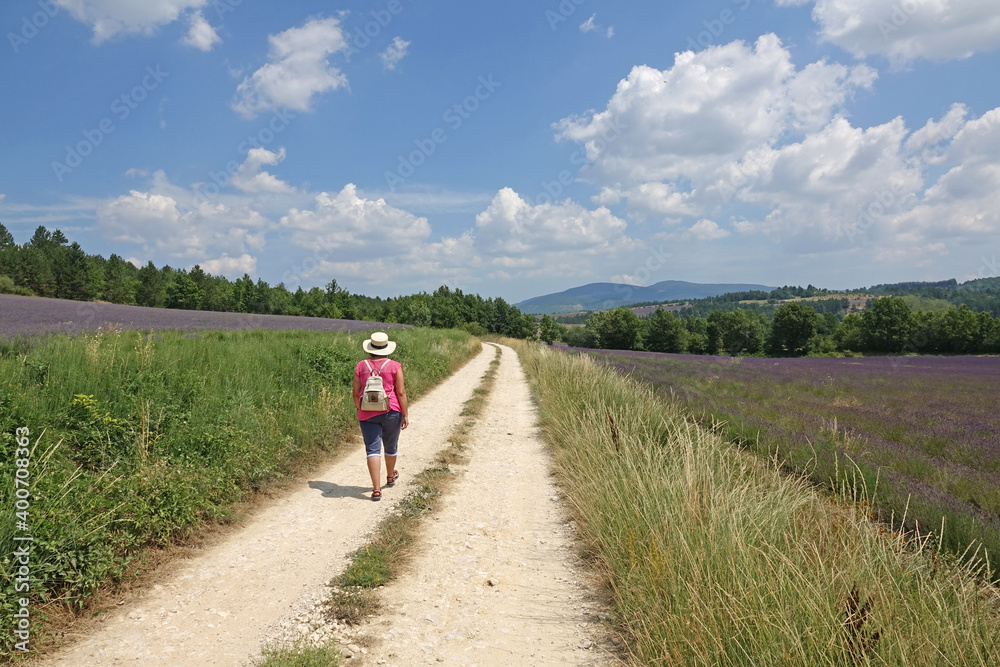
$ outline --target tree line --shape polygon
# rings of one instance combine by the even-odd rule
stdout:
[[[972,280],[959,284],[955,279],[935,282],[908,282],[892,284],[876,285],[865,290],[855,290],[876,294],[889,294],[897,296],[908,296],[950,303],[956,307],[965,305],[975,312],[988,312],[995,317],[1000,316],[1000,276]]]
[[[151,261],[139,268],[114,253],[109,258],[85,253],[77,242],[71,243],[59,229],[52,232],[40,225],[26,244],[17,244],[7,229],[0,223],[0,292],[84,301],[99,300],[119,304],[164,308],[261,314],[292,315],[408,324],[441,328],[463,328],[477,335],[494,334],[520,338],[534,338],[537,334],[537,321],[500,298],[486,298],[443,286],[434,291],[385,299],[349,293],[332,280],[323,288],[289,290],[282,284],[272,286],[260,279],[254,280],[247,274],[236,280],[209,274],[197,265],[188,270],[165,266],[158,268]]]
[[[936,312],[913,311],[903,297],[885,296],[874,299],[863,312],[848,314],[841,319],[833,312],[819,312],[808,302],[793,301],[777,306],[772,317],[743,308],[711,311],[706,317],[681,315],[661,309],[642,319],[626,307],[592,313],[583,327],[565,327],[546,315],[540,322],[540,337],[549,342],[560,340],[574,347],[735,356],[828,356],[862,353],[891,354],[961,354],[1000,353],[1000,319],[987,312],[975,312],[965,305]]]
[[[196,265],[189,270],[155,266],[151,261],[139,268],[114,253],[108,258],[89,254],[62,233],[39,226],[27,243],[17,244],[7,229],[0,223],[0,292],[163,308],[319,317],[397,323],[443,328],[462,328],[476,335],[493,334],[525,339],[560,340],[579,347],[699,354],[796,356],[862,353],[1000,353],[1000,278],[984,279],[960,285],[955,281],[874,286],[869,292],[886,294],[891,290],[952,305],[943,311],[915,310],[900,296],[877,297],[861,314],[849,313],[849,301],[842,297],[780,303],[778,298],[815,297],[831,293],[814,287],[783,287],[770,292],[735,293],[691,301],[681,313],[659,309],[643,320],[626,307],[586,314],[583,327],[565,327],[547,314],[539,321],[498,297],[487,299],[443,286],[434,291],[385,299],[352,294],[331,280],[322,288],[288,290],[282,283],[274,286],[246,274],[235,280],[209,274]],[[747,298],[765,299],[764,303],[740,303]]]

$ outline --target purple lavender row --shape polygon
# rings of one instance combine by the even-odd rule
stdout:
[[[188,330],[223,330],[246,329],[331,331],[353,332],[389,326],[404,326],[372,322],[308,317],[169,309],[7,295],[0,295],[0,336],[13,336],[46,333],[60,333],[75,334],[96,329],[101,326],[115,326],[125,329],[148,330],[165,329]]]

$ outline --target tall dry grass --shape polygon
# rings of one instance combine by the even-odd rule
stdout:
[[[681,408],[584,357],[573,356],[536,345],[520,344],[518,350],[539,404],[542,421],[570,499],[600,565],[606,570],[615,602],[618,623],[633,663],[655,665],[1000,665],[1000,596],[970,569],[940,559],[927,543],[920,550],[899,535],[873,524],[866,510],[863,485],[826,495],[805,481],[787,476],[768,463],[735,449],[719,436],[697,426]]]

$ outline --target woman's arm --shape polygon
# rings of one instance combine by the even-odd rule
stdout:
[[[352,395],[356,406],[360,411],[360,405],[362,390],[361,378],[356,373],[353,378],[353,384]]]
[[[408,410],[403,371],[401,365],[396,374],[395,379],[394,389],[399,403],[402,416],[402,430],[408,427]]]

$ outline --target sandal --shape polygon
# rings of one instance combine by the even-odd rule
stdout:
[[[377,489],[373,489],[372,496],[371,494],[371,499],[374,501],[380,501],[381,499],[381,490]]]
[[[382,486],[386,487],[390,487],[394,486],[395,482],[399,477],[399,471],[395,470],[392,476],[387,478],[386,483]]]

